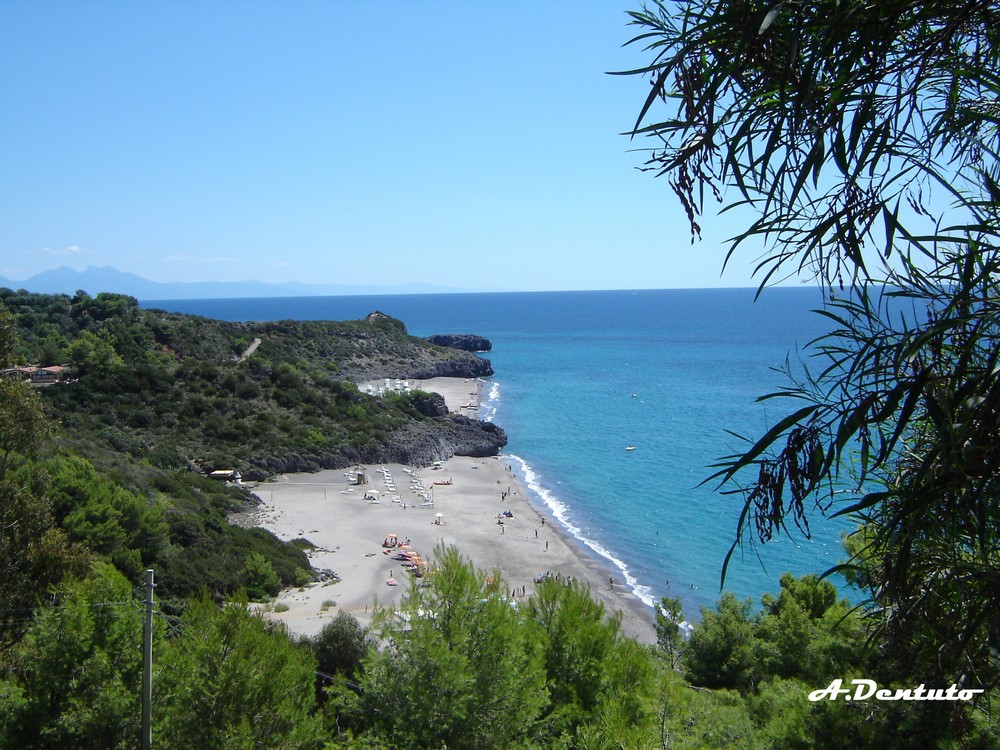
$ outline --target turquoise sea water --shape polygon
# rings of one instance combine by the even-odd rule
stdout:
[[[809,312],[823,303],[817,289],[769,289],[756,304],[749,289],[363,296],[235,300],[154,301],[143,305],[233,321],[292,319],[359,319],[376,309],[405,321],[411,334],[474,333],[489,337],[494,349],[487,355],[495,369],[484,414],[508,431],[506,457],[526,479],[533,496],[594,554],[605,558],[648,604],[667,594],[681,597],[688,617],[698,619],[698,607],[714,604],[719,595],[720,568],[733,538],[741,501],[699,484],[712,473],[709,464],[740,446],[726,430],[756,438],[791,406],[757,404],[755,398],[784,384],[784,377],[773,370],[824,329],[825,319]],[[757,600],[763,592],[777,590],[781,572],[822,572],[843,558],[838,536],[849,526],[813,515],[811,541],[797,535],[738,552],[730,566],[725,589]]]

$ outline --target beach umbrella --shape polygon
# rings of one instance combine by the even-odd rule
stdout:
[[[445,514],[438,512],[440,513],[436,513],[435,516],[437,518],[443,518],[443,515]]]

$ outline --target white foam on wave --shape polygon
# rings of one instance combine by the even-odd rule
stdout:
[[[495,381],[490,381],[490,388],[485,400],[480,404],[479,417],[483,422],[492,422],[495,418],[500,397],[500,388],[499,383]]]
[[[588,536],[571,521],[568,506],[549,489],[541,485],[538,475],[521,457],[513,454],[506,454],[501,457],[516,466],[515,470],[519,470],[528,491],[537,497],[544,506],[550,510],[554,518],[575,538],[599,556],[611,563],[613,567],[619,571],[626,584],[639,599],[648,606],[653,607],[654,601],[651,588],[638,582],[626,564],[604,545]]]

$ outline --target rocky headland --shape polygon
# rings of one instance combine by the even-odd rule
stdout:
[[[472,334],[436,334],[426,338],[428,342],[435,345],[471,352],[483,352],[490,351],[492,347],[491,342],[484,337]]]
[[[336,469],[360,462],[396,461],[421,466],[456,455],[495,456],[507,441],[502,430],[459,413],[451,413],[434,399],[417,393],[376,393],[359,391],[357,384],[381,379],[430,380],[436,378],[479,379],[493,374],[492,363],[470,351],[438,345],[409,334],[403,322],[377,311],[354,321],[314,321],[228,322],[140,307],[134,298],[111,294],[72,297],[8,293],[6,300],[16,317],[28,361],[44,365],[69,361],[67,381],[41,394],[50,412],[60,415],[65,442],[90,445],[109,462],[139,460],[165,470],[195,467],[204,472],[239,471],[245,478],[261,478],[276,473]],[[51,332],[44,341],[36,331]]]

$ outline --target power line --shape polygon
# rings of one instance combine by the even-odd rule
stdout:
[[[130,601],[94,602],[85,602],[68,605],[42,604],[35,607],[26,607],[6,609],[0,609],[0,616],[8,614],[25,613],[35,616],[38,612],[59,611],[68,609],[72,606],[78,606],[82,604],[89,607],[106,607],[125,606],[136,607],[136,602],[129,600]]]

